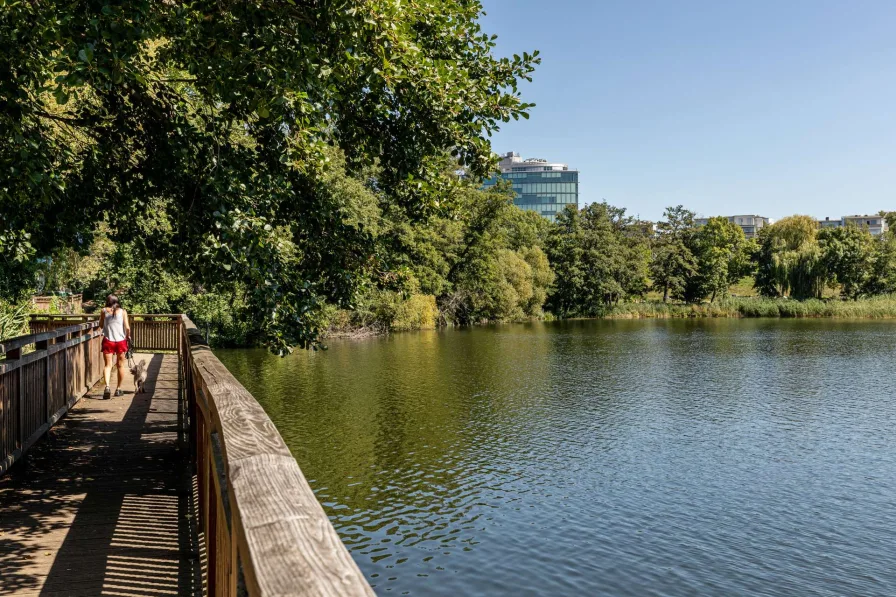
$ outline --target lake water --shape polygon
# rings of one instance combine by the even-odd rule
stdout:
[[[329,350],[280,359],[261,350],[218,351],[220,358],[262,403],[283,435],[354,558],[379,594],[470,595],[896,595],[896,322],[811,320],[679,320],[675,321],[577,321],[402,334],[368,340],[331,342]]]

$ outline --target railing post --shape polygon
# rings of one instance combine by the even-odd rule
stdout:
[[[215,489],[214,466],[214,461],[212,456],[210,430],[206,429],[203,438],[200,439],[204,453],[204,460],[205,502],[206,506],[205,513],[205,526],[206,552],[208,569],[207,576],[208,595],[214,597],[218,596],[218,531],[217,527],[218,513],[218,502]]]
[[[63,384],[62,389],[63,403],[67,403],[70,398],[69,391],[69,378],[68,355],[68,347],[63,347],[60,351],[62,355],[61,360],[62,370],[62,380]],[[69,334],[65,333],[61,335],[63,345],[67,341]],[[56,336],[57,343],[60,336]]]
[[[17,423],[18,431],[16,435],[18,439],[18,448],[23,450],[26,439],[24,425],[24,367],[19,367],[16,374],[17,384],[17,389],[15,398],[17,405]],[[22,351],[21,347],[7,352],[5,357],[9,361],[21,359]]]
[[[90,331],[86,329],[82,329],[79,335],[81,341],[83,361],[82,386],[85,392],[89,391],[90,387],[89,378],[90,380],[90,363],[91,359],[89,341],[85,338],[89,336]]]
[[[43,360],[44,362],[44,381],[43,404],[42,410],[44,422],[48,422],[53,414],[50,412],[51,406],[50,394],[51,392],[51,373],[50,356],[46,355]],[[48,350],[50,344],[53,340],[43,340],[35,343],[35,350]]]

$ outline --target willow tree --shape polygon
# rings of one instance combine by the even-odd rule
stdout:
[[[314,342],[317,332],[309,317],[323,300],[349,305],[359,279],[377,264],[371,234],[345,217],[345,196],[327,183],[329,145],[342,148],[349,172],[378,164],[378,178],[368,183],[381,199],[419,216],[439,207],[453,183],[438,163],[446,151],[473,175],[487,175],[493,164],[487,137],[504,121],[527,116],[528,105],[519,98],[518,80],[530,78],[537,55],[494,58],[494,39],[480,30],[481,5],[476,0],[247,2],[110,2],[0,2],[0,245],[0,291],[10,296],[28,286],[30,264],[63,246],[82,251],[89,245],[97,220],[107,220],[114,240],[132,240],[161,266],[203,283],[232,283],[248,289],[247,297],[270,345],[281,350]]]
[[[757,260],[756,287],[764,296],[781,297],[790,297],[798,299],[813,298],[820,298],[826,281],[826,273],[823,261],[823,253],[817,239],[817,221],[809,216],[796,215],[784,218],[760,231],[759,250]]]

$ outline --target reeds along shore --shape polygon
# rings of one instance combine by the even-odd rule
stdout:
[[[811,299],[805,301],[753,297],[720,299],[714,303],[687,304],[675,303],[664,303],[656,301],[633,303],[626,303],[612,307],[605,317],[610,318],[665,318],[736,317],[823,318],[896,318],[896,295],[884,295],[857,300],[845,300],[831,299],[827,300]]]

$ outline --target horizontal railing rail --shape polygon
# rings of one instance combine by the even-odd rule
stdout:
[[[96,321],[88,321],[18,337],[0,343],[0,449],[0,476],[4,473],[98,381],[102,374],[101,334]]]
[[[36,333],[48,331],[85,322],[98,320],[98,316],[87,314],[67,315],[69,314],[56,314],[34,313],[30,315],[29,324],[31,333]]]
[[[146,351],[177,351],[179,347],[181,315],[177,314],[129,314],[129,321],[131,328],[133,346],[135,350]],[[77,323],[98,320],[98,315],[32,314],[29,322],[32,333],[52,330]]]
[[[207,594],[211,596],[236,596],[241,577],[249,596],[286,595],[330,595],[334,596],[373,595],[372,590],[342,542],[278,431],[259,403],[232,375],[214,355],[193,323],[184,316],[181,332],[183,386],[190,412],[190,430],[198,483],[200,528],[205,534],[207,561]]]

